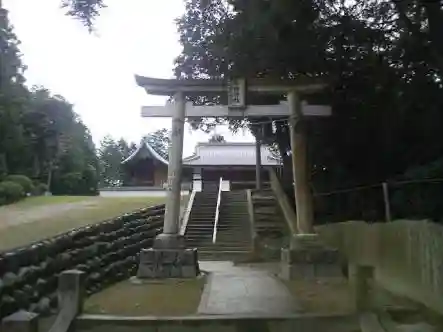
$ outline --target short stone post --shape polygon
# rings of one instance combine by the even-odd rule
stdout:
[[[7,332],[38,332],[38,314],[30,312],[24,311],[19,311],[6,317],[2,320],[2,331]]]
[[[358,265],[353,264],[349,266],[348,274],[349,284],[351,288],[351,292],[355,306],[355,308],[358,312],[362,312],[371,309],[372,303],[371,291],[370,286],[370,281],[374,275],[374,266]]]
[[[82,313],[84,300],[85,288],[85,273],[78,270],[70,270],[62,272],[59,276],[58,291],[58,298],[59,312],[57,317],[49,332],[68,331],[76,317]]]
[[[291,239],[290,248],[283,248],[281,252],[281,277],[288,280],[301,278],[306,279],[329,277],[339,277],[343,276],[340,265],[341,257],[337,249],[327,247],[322,243],[317,234],[297,234]]]
[[[85,278],[86,274],[84,272],[77,270],[68,270],[63,272],[59,275],[58,288],[58,301],[59,309],[62,310],[65,303],[69,303],[72,307],[72,311],[75,311],[77,315],[82,313],[85,295]]]

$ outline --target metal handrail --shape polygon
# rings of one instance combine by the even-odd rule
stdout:
[[[255,219],[255,214],[252,196],[252,192],[251,188],[246,190],[247,204],[248,212],[250,225],[251,233],[251,237],[253,249],[254,253],[256,249],[256,243],[258,239],[258,235],[256,230]]]
[[[196,194],[196,191],[192,191],[192,192],[188,201],[187,206],[184,212],[183,216],[181,220],[180,231],[180,235],[184,235],[186,231],[186,229],[189,219]]]
[[[214,243],[216,242],[217,230],[218,223],[219,219],[220,205],[221,200],[222,184],[223,180],[221,176],[220,178],[218,192],[216,209],[214,222],[214,226],[212,242]]]

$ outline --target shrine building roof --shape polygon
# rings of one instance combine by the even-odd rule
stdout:
[[[254,142],[222,142],[218,143],[198,143],[195,148],[194,154],[183,159],[183,166],[252,166],[256,164],[256,155],[255,157],[256,148]],[[151,158],[160,162],[161,164],[168,165],[168,161],[155,151],[149,143],[144,138],[137,149],[126,159],[121,163],[125,164],[134,159],[138,159]],[[261,164],[264,166],[281,166],[281,161],[279,157],[270,148],[262,144],[261,149]]]

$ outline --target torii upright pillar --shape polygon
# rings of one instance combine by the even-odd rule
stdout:
[[[262,188],[262,180],[261,175],[262,169],[261,150],[261,137],[257,133],[255,145],[256,153],[256,167],[256,190],[261,190]]]
[[[295,201],[296,208],[297,228],[298,234],[292,237],[289,249],[283,248],[281,259],[281,276],[285,279],[326,277],[336,277],[342,274],[338,250],[325,246],[314,230],[313,224],[314,220],[313,199],[312,193],[310,187],[310,168],[307,159],[307,147],[306,128],[303,116],[301,102],[297,91],[289,91],[287,97],[290,110],[290,134]]]
[[[195,277],[200,273],[198,264],[197,251],[195,248],[191,249],[186,248],[184,238],[179,232],[179,227],[182,173],[182,159],[184,135],[184,126],[186,107],[185,95],[183,91],[176,91],[174,94],[174,101],[175,111],[172,116],[171,144],[169,148],[168,178],[167,185],[167,197],[164,220],[163,232],[156,237],[152,248],[142,250],[140,256],[140,262],[137,274],[137,278],[191,278]]]
[[[313,197],[310,189],[309,168],[307,157],[306,129],[304,123],[300,98],[295,90],[288,93],[288,101],[290,109],[290,136],[294,190],[297,221],[297,227],[299,234],[314,234],[313,225],[314,220],[313,203]]]
[[[169,155],[167,187],[167,196],[164,219],[164,226],[163,233],[157,236],[154,243],[154,248],[163,249],[185,248],[183,236],[179,236],[179,227],[181,192],[182,168],[182,160],[184,136],[184,128],[186,104],[185,98],[183,92],[178,91],[174,96],[175,111],[172,118],[171,139],[171,144],[169,148]]]

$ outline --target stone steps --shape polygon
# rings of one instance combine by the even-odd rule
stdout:
[[[239,261],[244,260],[248,258],[250,254],[250,251],[241,250],[219,251],[214,251],[210,249],[206,250],[202,249],[203,250],[199,250],[198,254],[199,260],[224,261]]]
[[[264,190],[260,191],[252,191],[251,195],[253,204],[255,224],[255,230],[258,235],[262,237],[284,237],[289,231],[287,225],[278,203],[272,191],[273,190]]]
[[[185,234],[187,246],[198,248],[199,257],[203,259],[231,259],[249,255],[252,247],[251,232],[249,221],[249,217],[246,202],[246,195],[245,191],[233,192],[223,192],[221,201],[219,219],[217,227],[217,236],[215,245],[212,240],[217,199],[217,194],[197,193],[187,226]]]
[[[218,191],[214,189],[218,188],[215,186],[213,191],[196,193],[196,194],[186,230],[185,235],[186,236],[197,233],[204,237],[212,237],[213,227],[213,222],[215,218],[216,203]]]
[[[220,209],[220,215],[215,246],[226,248],[225,251],[228,251],[227,247],[236,248],[242,250],[228,250],[231,252],[235,252],[239,255],[249,255],[252,249],[251,232],[249,221],[249,216],[246,201],[246,191],[232,191],[222,193],[222,197]]]
[[[244,225],[238,225],[238,224],[233,222],[232,224],[225,224],[219,225],[218,224],[217,229],[235,229],[242,228],[246,229],[248,227],[244,227]],[[187,231],[190,231],[196,229],[212,229],[214,228],[214,224],[213,223],[211,224],[198,224],[192,225],[192,228],[188,228]]]
[[[217,238],[220,239],[226,237],[232,237],[244,239],[248,239],[250,231],[248,230],[241,229],[237,231],[227,231],[225,232],[221,231],[217,231]]]
[[[212,245],[212,238],[216,207],[217,193],[200,192],[196,194],[191,212],[185,233],[185,238],[187,247],[194,247],[198,249],[203,246]]]

